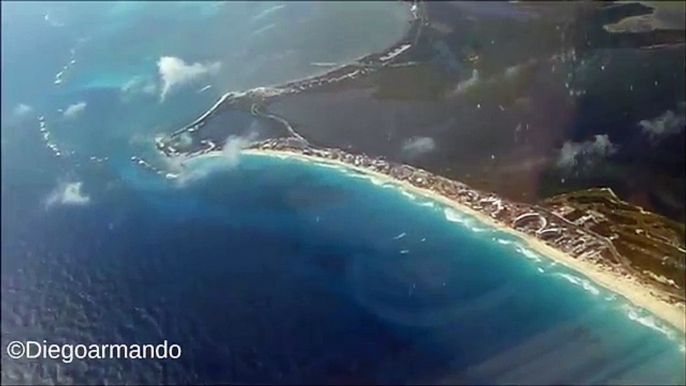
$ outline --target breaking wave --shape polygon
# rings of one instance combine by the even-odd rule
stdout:
[[[555,276],[561,277],[565,279],[569,282],[573,284],[581,287],[588,292],[596,296],[600,295],[600,290],[592,284],[589,280],[585,279],[572,275],[564,273],[555,273]]]
[[[445,208],[444,213],[446,220],[451,222],[458,223],[464,226],[477,233],[489,231],[489,228],[483,227],[478,226],[478,220],[466,214],[461,213],[455,209],[449,208]]]
[[[653,330],[661,333],[665,335],[670,339],[675,341],[679,339],[675,331],[665,325],[654,316],[633,306],[625,303],[622,307],[623,311],[625,312],[629,319]],[[682,344],[679,349],[683,352],[684,345]]]

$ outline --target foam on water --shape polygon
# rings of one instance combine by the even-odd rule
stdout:
[[[403,189],[400,189],[401,194],[402,194],[409,199],[415,201],[413,200],[417,200],[418,197],[415,195]]]
[[[424,201],[418,204],[421,206],[433,208],[437,207],[436,206],[436,204],[434,202],[430,201]]]
[[[542,256],[534,251],[521,245],[516,245],[515,248],[518,253],[524,256],[528,259],[529,259],[538,263],[542,262]]]
[[[452,208],[445,207],[444,212],[445,218],[450,222],[458,223],[466,227],[472,231],[477,233],[484,232],[492,231],[492,229],[485,227],[478,226],[479,222],[471,216],[467,215],[469,214],[462,213]]]
[[[496,237],[493,239],[498,243],[502,245],[511,245],[515,243],[515,241],[513,240],[504,239]]]
[[[592,284],[589,280],[578,277],[570,274],[564,273],[555,273],[554,275],[565,279],[569,282],[573,284],[581,287],[588,292],[595,296],[600,295],[600,290]]]
[[[628,318],[644,326],[661,333],[673,340],[678,340],[678,337],[675,331],[661,322],[654,316],[629,304],[623,304],[621,308],[626,314]],[[683,345],[679,348],[683,347]]]

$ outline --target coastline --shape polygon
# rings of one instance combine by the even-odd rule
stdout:
[[[584,276],[596,284],[611,292],[618,294],[632,304],[649,312],[682,334],[679,338],[686,339],[686,309],[683,304],[669,304],[658,298],[652,289],[632,278],[609,270],[605,270],[592,263],[574,258],[566,253],[555,248],[538,239],[503,224],[467,206],[443,196],[437,193],[362,167],[358,167],[344,162],[286,151],[272,150],[243,149],[242,153],[250,155],[265,156],[329,165],[345,170],[355,171],[383,184],[391,184],[402,190],[427,198],[447,207],[474,217],[483,224],[514,236],[523,241],[526,246],[548,258]],[[220,156],[209,152],[200,157]]]

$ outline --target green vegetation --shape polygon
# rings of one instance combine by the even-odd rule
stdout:
[[[685,237],[686,230],[684,225],[657,214],[646,211],[641,208],[620,200],[610,189],[589,189],[557,195],[541,202],[545,206],[566,206],[576,209],[567,218],[572,221],[579,218],[578,213],[593,215],[593,219],[584,223],[584,227],[610,239],[619,253],[629,260],[631,267],[647,280],[671,287],[673,293],[681,292],[682,297],[686,282],[686,241]],[[657,279],[660,275],[663,279]]]

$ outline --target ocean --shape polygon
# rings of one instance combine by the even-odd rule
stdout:
[[[163,37],[171,27],[190,23],[221,26],[220,16],[244,20],[243,30],[261,34],[280,27],[278,17],[303,19],[302,25],[325,27],[328,34],[357,29],[373,31],[380,15],[392,16],[396,30],[385,37],[366,45],[340,40],[338,58],[325,48],[304,48],[297,40],[298,28],[282,37],[282,64],[293,50],[315,61],[345,61],[393,42],[406,23],[393,2],[368,6],[365,28],[333,24],[330,12],[355,12],[351,9],[325,9],[319,4],[228,3],[232,13],[212,4],[144,5],[121,3],[84,7],[37,3],[13,9],[17,18],[3,21],[2,81],[2,384],[88,383],[448,383],[452,384],[533,383],[630,383],[681,384],[686,383],[683,340],[676,331],[577,274],[530,250],[520,240],[478,222],[475,218],[349,171],[294,160],[254,155],[195,159],[181,179],[169,180],[139,168],[129,157],[154,154],[149,138],[155,132],[175,129],[203,111],[223,90],[262,85],[280,77],[295,78],[317,71],[298,59],[275,75],[265,58],[275,53],[268,40],[248,44],[230,30],[222,31],[230,42],[195,31],[174,45]],[[6,348],[10,342],[33,340],[56,344],[178,344],[182,350],[181,358],[157,360],[93,359],[74,360],[10,358]],[[177,56],[189,62],[220,61],[222,70],[201,81],[181,86],[160,103],[156,63],[161,55]],[[55,75],[70,59],[75,46],[73,75],[56,88]],[[146,42],[137,31],[144,25],[156,26]],[[51,137],[44,141],[38,117],[42,115]],[[72,115],[64,113],[80,101],[86,106]],[[60,157],[46,145],[50,142],[59,147]],[[52,7],[49,20],[44,20],[44,7]],[[105,49],[116,42],[120,50]],[[211,82],[212,89],[197,92]],[[152,83],[155,93],[144,91]]]

